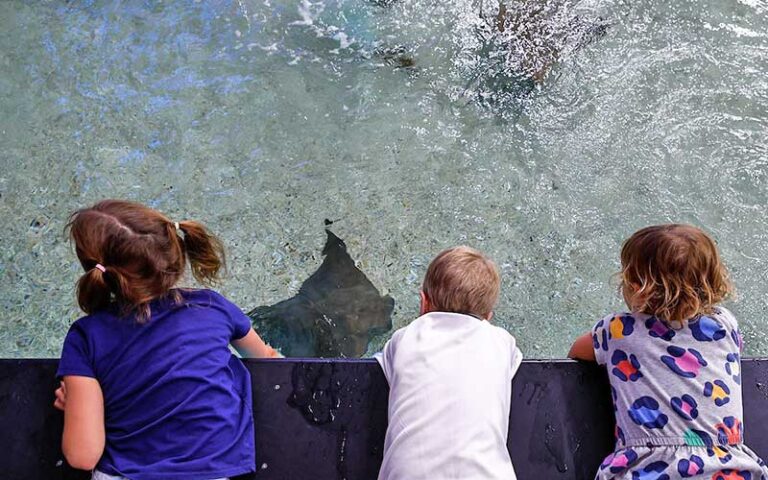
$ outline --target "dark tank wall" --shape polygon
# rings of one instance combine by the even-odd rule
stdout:
[[[377,364],[371,360],[245,360],[253,380],[258,472],[253,478],[269,480],[356,480],[375,479],[381,459],[387,419],[387,384]],[[520,480],[571,480],[592,479],[601,460],[613,447],[613,417],[606,374],[596,366],[567,361],[525,361],[513,383],[508,447]],[[68,468],[59,449],[63,415],[52,407],[56,360],[0,360],[0,478],[22,480],[89,479],[89,474]],[[753,360],[743,362],[746,441],[760,456],[768,457],[768,360]]]

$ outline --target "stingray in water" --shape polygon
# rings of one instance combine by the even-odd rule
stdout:
[[[472,67],[465,73],[469,79],[463,95],[477,96],[483,104],[506,106],[515,104],[510,102],[527,96],[544,80],[549,70],[558,62],[606,35],[611,24],[599,17],[590,17],[575,13],[572,2],[565,0],[531,0],[523,1],[489,0],[490,6],[483,7],[481,0],[479,16],[482,20],[475,31],[480,46],[475,50],[465,52],[479,61],[464,62]]]
[[[610,25],[602,17],[590,18],[573,12],[571,2],[563,0],[535,0],[508,2],[501,0],[498,4],[498,12],[488,20],[500,41],[506,46],[505,60],[509,67],[514,68],[517,73],[538,82],[542,81],[550,67],[565,54],[576,52],[605,35]]]
[[[348,253],[345,243],[331,231],[326,229],[327,239],[322,253],[325,257],[320,267],[304,282],[295,296],[270,306],[260,306],[248,313],[256,329],[264,339],[288,357],[360,357],[366,352],[370,335],[385,332],[392,328],[391,317],[395,302],[390,296],[382,296],[362,271],[357,268]]]

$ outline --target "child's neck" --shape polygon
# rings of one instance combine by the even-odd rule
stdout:
[[[485,318],[480,315],[468,312],[447,311],[439,310],[429,310],[425,311],[421,311],[421,316],[431,313],[447,313],[452,314],[469,316],[477,319],[483,321],[490,321],[490,318]]]

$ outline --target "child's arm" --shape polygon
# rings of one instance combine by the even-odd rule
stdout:
[[[66,394],[64,413],[64,428],[62,442],[62,450],[67,461],[74,468],[85,470],[92,470],[102,456],[105,444],[104,403],[101,387],[95,378],[80,376],[64,376],[64,390]]]
[[[247,358],[278,358],[282,357],[275,349],[265,343],[258,335],[252,327],[245,336],[239,339],[232,341],[232,344],[241,356]]]
[[[568,354],[568,357],[574,359],[594,362],[596,359],[593,344],[592,334],[588,332],[575,340]]]

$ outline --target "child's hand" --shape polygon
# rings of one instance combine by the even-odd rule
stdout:
[[[269,345],[267,345],[271,350],[268,356],[268,358],[285,358],[281,353]]]
[[[242,338],[232,341],[232,344],[241,356],[245,358],[280,358],[283,356],[270,346],[265,343],[251,327],[249,332]]]
[[[56,398],[54,402],[54,407],[62,411],[66,410],[65,409],[66,403],[66,387],[63,381],[61,381],[60,386],[55,392],[55,396]]]

